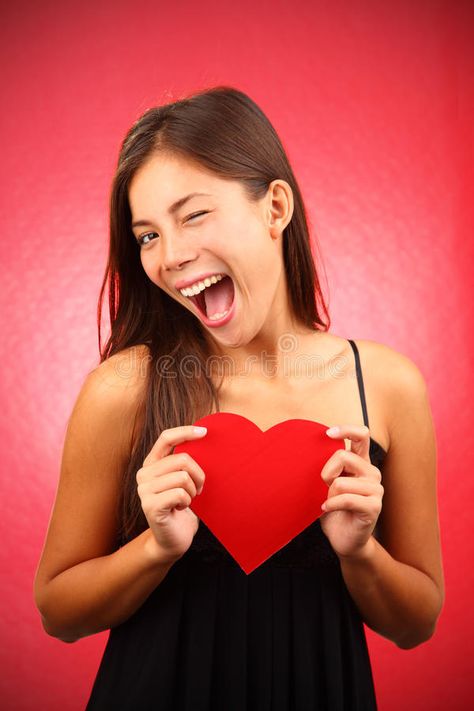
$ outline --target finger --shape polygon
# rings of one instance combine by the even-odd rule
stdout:
[[[369,479],[365,477],[363,478],[338,476],[329,487],[328,496],[334,496],[345,493],[351,493],[363,495],[376,495],[383,496],[384,491],[383,486],[374,480]]]
[[[144,460],[143,466],[147,466],[152,463],[168,455],[177,444],[190,440],[197,439],[204,436],[207,432],[200,433],[193,425],[187,425],[166,429],[162,431],[148,454]]]
[[[142,491],[146,491],[148,493],[157,494],[172,488],[182,487],[194,498],[197,494],[197,486],[192,476],[186,470],[178,470],[155,477],[147,481],[144,481],[139,485]]]
[[[174,471],[183,470],[196,474],[198,479],[205,479],[205,472],[194,458],[187,452],[182,452],[168,455],[154,464],[156,465],[153,469],[157,474],[158,476],[169,473]]]
[[[327,435],[339,438],[343,438],[349,440],[350,447],[350,451],[354,452],[360,456],[370,461],[369,453],[370,445],[370,431],[368,427],[364,425],[359,425],[343,424],[336,426],[338,431]],[[333,430],[333,428],[328,429]]]
[[[171,454],[147,466],[142,467],[137,473],[136,478],[138,483],[151,479],[160,478],[168,474],[179,471],[187,472],[194,482],[198,493],[201,493],[205,479],[205,473],[198,463],[186,452],[180,452],[175,454]]]
[[[205,479],[205,472],[192,456],[185,452],[180,452],[169,456],[166,458],[167,464],[171,464],[172,470],[183,470],[189,474],[195,485],[198,494],[201,494]]]
[[[149,492],[142,497],[142,509],[149,511],[155,523],[159,523],[164,514],[175,508],[182,510],[191,505],[192,497],[182,488],[173,488],[160,493],[159,498],[152,496]]]
[[[367,476],[367,466],[371,466],[363,459],[358,455],[348,450],[338,449],[327,461],[321,471],[321,478],[330,486],[335,478],[339,476]]]
[[[324,509],[325,513],[337,510],[346,510],[355,511],[376,516],[380,513],[382,506],[380,498],[374,495],[363,495],[346,493],[328,498],[324,503],[325,507]]]

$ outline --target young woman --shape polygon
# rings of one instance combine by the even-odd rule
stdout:
[[[281,143],[269,120],[248,96],[230,87],[217,87],[146,112],[131,128],[123,143],[111,191],[109,260],[99,300],[99,315],[107,284],[112,334],[102,348],[100,365],[87,375],[68,424],[57,495],[35,581],[35,598],[46,632],[68,643],[110,628],[110,634],[86,709],[227,711],[376,709],[376,700],[363,623],[405,650],[431,639],[445,598],[436,497],[436,442],[426,386],[418,367],[403,354],[374,341],[346,339],[329,333],[329,320],[314,263],[302,196]],[[265,430],[286,419],[301,418],[336,426],[345,443],[316,473],[328,486],[325,512],[248,576],[189,506],[206,485],[205,472],[187,452],[173,453],[175,445],[203,436],[192,427],[197,418],[219,411],[241,414]],[[313,368],[299,368],[309,358]]]

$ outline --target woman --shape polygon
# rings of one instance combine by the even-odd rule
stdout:
[[[436,499],[436,444],[426,385],[416,364],[395,350],[372,341],[346,339],[329,333],[329,319],[313,260],[303,199],[279,138],[267,118],[248,96],[232,88],[218,87],[146,112],[131,128],[123,143],[111,191],[109,260],[99,300],[100,365],[87,376],[68,424],[57,496],[35,582],[35,598],[47,633],[68,643],[110,628],[110,634],[86,709],[146,710],[376,709],[376,700],[363,623],[406,650],[431,638],[445,598]],[[204,435],[194,431],[193,421],[219,410],[243,415],[265,430],[286,419],[301,418],[337,426],[345,444],[328,459],[319,474],[328,486],[325,513],[248,576],[189,506],[206,485],[204,471],[187,452],[173,453],[174,446]],[[112,330],[106,345],[101,349],[100,314],[107,283]],[[300,374],[298,364],[307,357],[318,367]]]

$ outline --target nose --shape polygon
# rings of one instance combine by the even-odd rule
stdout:
[[[169,239],[164,239],[162,243],[163,247],[162,260],[162,264],[165,271],[180,270],[184,264],[189,261],[193,261],[197,255],[197,249],[183,240],[182,241],[178,240],[173,241]]]

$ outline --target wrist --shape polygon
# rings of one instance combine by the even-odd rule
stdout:
[[[373,535],[372,534],[362,548],[361,548],[355,553],[347,555],[338,555],[340,561],[349,564],[354,563],[358,564],[371,562],[375,556],[377,543]]]
[[[152,566],[158,566],[163,565],[172,566],[179,558],[179,556],[168,556],[156,539],[150,527],[143,532],[144,540],[144,549]]]

